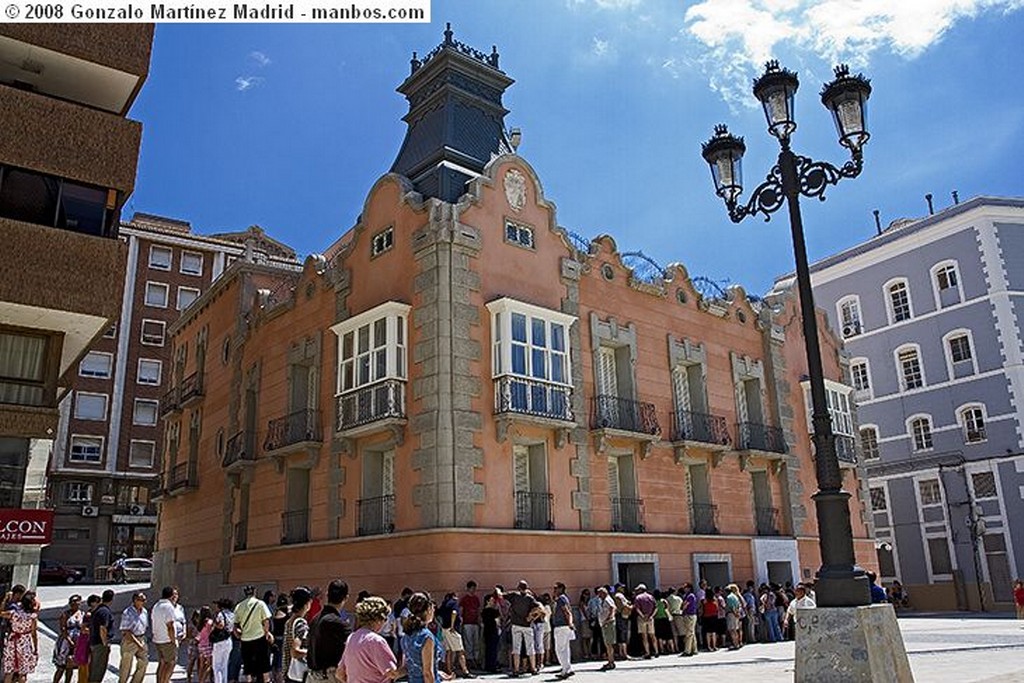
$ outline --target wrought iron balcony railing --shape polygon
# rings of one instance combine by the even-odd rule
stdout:
[[[718,510],[716,505],[701,503],[692,503],[690,509],[691,513],[692,533],[695,534],[708,535],[720,533],[717,524]]]
[[[167,415],[180,410],[180,396],[179,387],[174,386],[164,393],[160,400],[160,411],[161,415]]]
[[[389,379],[337,396],[337,431],[343,431],[390,418],[405,418],[405,380]]]
[[[234,524],[234,538],[233,549],[236,551],[246,550],[247,546],[247,520],[242,520]]]
[[[775,536],[780,534],[778,523],[779,513],[779,508],[769,507],[755,507],[756,523],[757,536]]]
[[[186,406],[192,401],[203,396],[203,373],[198,371],[184,378],[178,388],[179,392],[179,401],[182,406]]]
[[[552,513],[552,504],[553,498],[552,494],[545,492],[515,491],[515,529],[550,530],[554,528]]]
[[[751,422],[742,422],[737,425],[737,433],[739,440],[739,450],[756,450],[783,454],[787,452],[787,447],[782,429],[772,426]]]
[[[622,532],[641,533],[645,532],[644,517],[644,504],[642,499],[620,498],[611,498],[612,508],[612,530]]]
[[[295,412],[283,417],[272,420],[268,423],[267,433],[264,442],[264,451],[274,451],[295,444],[309,442],[314,442],[318,443],[322,441],[322,435],[319,410],[307,409]]]
[[[222,467],[227,468],[240,463],[251,463],[255,461],[257,455],[255,447],[255,436],[253,432],[249,431],[241,431],[232,436],[227,442],[222,460]]]
[[[727,427],[727,421],[723,416],[680,410],[673,413],[673,423],[672,442],[688,441],[725,446],[730,445],[732,440]]]
[[[308,542],[309,538],[309,509],[289,511],[282,513],[282,544],[292,544]]]
[[[362,536],[376,535],[393,533],[395,529],[394,518],[394,494],[357,500],[357,535]]]
[[[520,414],[570,422],[574,420],[571,407],[571,387],[518,376],[502,376],[495,381],[495,414]]]
[[[167,482],[167,491],[172,492],[195,487],[196,483],[196,466],[194,462],[186,461],[174,465],[170,470]]]
[[[654,404],[606,395],[598,395],[593,398],[592,409],[592,429],[614,429],[642,434],[659,435],[661,431]]]

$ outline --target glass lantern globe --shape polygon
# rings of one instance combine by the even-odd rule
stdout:
[[[765,73],[755,81],[753,91],[755,96],[762,104],[770,133],[781,141],[788,141],[797,126],[795,122],[795,96],[799,83],[796,73],[780,67],[778,61],[772,60],[766,63]]]
[[[870,137],[866,126],[867,112],[867,104],[871,91],[870,81],[861,75],[850,76],[848,65],[840,65],[834,68],[835,79],[824,86],[821,92],[822,103],[832,114],[839,138],[840,144],[848,148],[854,153],[858,153]]]
[[[745,145],[742,138],[729,133],[726,125],[715,126],[715,135],[702,145],[702,156],[710,167],[715,188],[716,194],[729,203],[735,202],[742,192],[742,157],[745,152]]]

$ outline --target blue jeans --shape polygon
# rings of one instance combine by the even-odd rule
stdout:
[[[240,640],[233,637],[231,638],[232,646],[228,664],[228,682],[238,682],[242,666],[242,661]]]
[[[778,642],[782,640],[782,635],[779,622],[778,611],[774,609],[767,611],[765,615],[768,627],[768,638],[769,642]]]

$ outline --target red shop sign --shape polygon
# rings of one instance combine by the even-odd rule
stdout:
[[[54,520],[54,514],[53,510],[0,508],[0,544],[25,544],[42,545],[51,543]]]

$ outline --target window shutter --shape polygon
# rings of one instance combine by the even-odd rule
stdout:
[[[619,463],[617,457],[608,457],[608,474],[609,496],[614,499],[620,497],[620,486]]]
[[[601,347],[599,355],[598,382],[598,391],[599,395],[612,396],[618,396],[617,377],[616,373],[615,350],[607,347]]]
[[[527,447],[517,445],[513,447],[514,471],[514,493],[530,491],[529,452]]]
[[[382,490],[381,492],[383,496],[389,496],[394,495],[394,451],[390,450],[382,453],[382,473],[381,477],[382,485]]]

